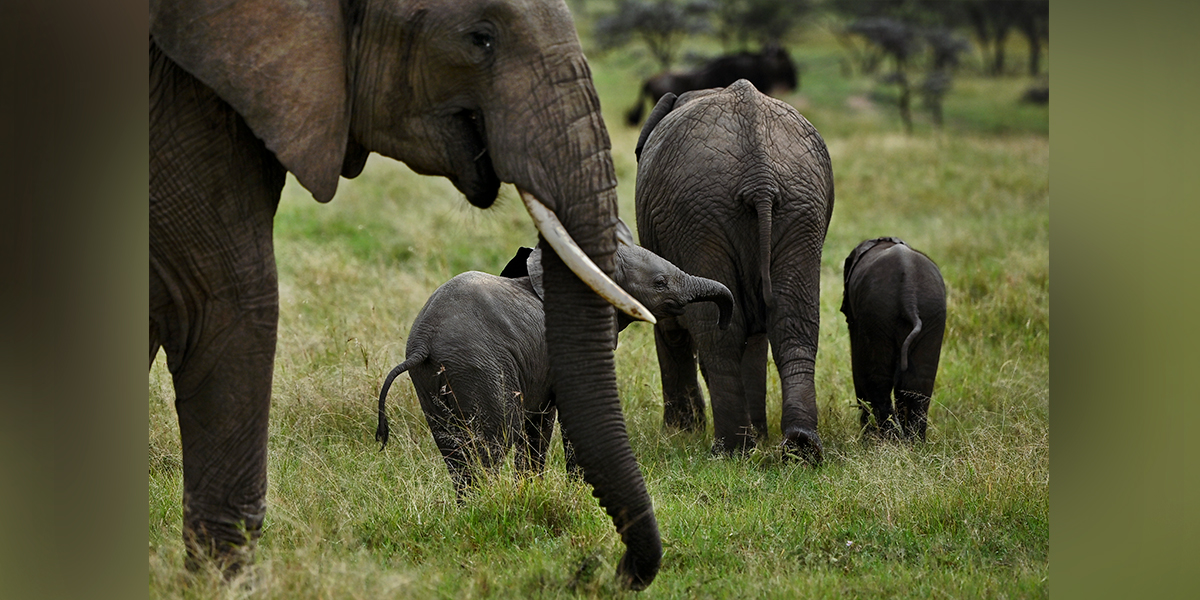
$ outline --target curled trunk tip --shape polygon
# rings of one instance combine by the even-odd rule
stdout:
[[[712,302],[716,304],[719,310],[718,325],[719,329],[723,330],[727,329],[731,321],[734,303],[733,295],[726,286],[714,280],[699,277],[695,277],[695,293],[689,302]]]

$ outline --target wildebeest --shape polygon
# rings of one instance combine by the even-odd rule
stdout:
[[[758,53],[745,52],[717,57],[696,70],[684,72],[664,72],[650,78],[643,84],[634,106],[627,112],[627,121],[631,127],[641,123],[646,99],[653,105],[668,92],[679,95],[687,91],[729,86],[739,79],[747,79],[761,92],[769,94],[778,89],[790,91],[798,88],[799,82],[796,68],[786,50],[777,46],[768,46]]]

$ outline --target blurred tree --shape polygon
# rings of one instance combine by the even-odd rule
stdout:
[[[894,62],[895,71],[905,71],[909,58],[916,54],[920,47],[920,41],[916,28],[902,21],[886,17],[870,17],[857,20],[845,28],[847,32],[861,36],[869,43],[877,48],[886,56],[890,56]]]
[[[919,68],[914,58],[927,46],[931,52],[925,75],[915,90],[923,99],[924,105],[931,113],[935,126],[941,127],[943,123],[942,103],[952,84],[952,71],[960,62],[960,55],[971,47],[969,43],[949,29],[942,27],[924,27],[891,17],[868,17],[858,19],[845,28],[846,35],[860,36],[878,55],[892,58],[893,70],[879,80],[881,84],[898,86],[897,103],[906,131],[912,132],[911,101],[913,93],[909,72],[911,68]]]
[[[716,22],[716,32],[726,51],[737,50],[742,51],[749,50],[750,41],[756,42],[761,46],[784,46],[783,41],[794,28],[811,15],[813,7],[811,0],[716,0],[712,14]]]
[[[952,29],[941,27],[929,28],[922,31],[922,36],[930,50],[931,69],[936,70],[944,70],[953,71],[961,64],[961,55],[971,50],[969,41],[955,33]]]
[[[991,61],[986,70],[997,77],[1005,73],[1005,50],[1008,34],[1014,27],[1027,38],[1030,46],[1030,75],[1037,75],[1040,69],[1041,42],[1049,38],[1049,0],[966,0],[962,2],[965,15],[986,57],[990,54]]]
[[[893,61],[893,70],[879,80],[881,84],[898,86],[899,93],[897,103],[906,132],[912,133],[911,102],[911,88],[907,72],[909,60],[920,48],[920,41],[916,28],[902,21],[886,17],[870,17],[857,20],[845,28],[847,32],[860,36],[883,55],[891,57]]]
[[[851,31],[847,28],[835,28],[835,35],[851,57],[851,62],[857,62],[862,73],[872,74],[877,71],[880,61],[887,55],[879,44],[890,30],[893,38],[898,31],[895,27],[883,24],[898,23],[928,44],[933,55],[932,60],[940,67],[957,67],[960,55],[970,47],[963,39],[953,34],[953,30],[965,23],[964,3],[941,0],[830,0],[826,5],[827,9],[845,22],[881,27],[873,40],[863,32]],[[867,43],[865,49],[854,43],[857,32]],[[911,48],[914,53],[919,49]]]
[[[1017,28],[1025,37],[1029,45],[1029,75],[1035,77],[1040,74],[1041,46],[1043,41],[1049,41],[1049,0],[1026,0],[1022,3],[1022,9],[1017,19]]]
[[[1008,0],[966,0],[964,3],[965,15],[980,47],[986,64],[989,59],[991,63],[984,69],[993,75],[998,75],[1003,72],[1005,42],[1013,20],[1010,10],[1012,3]]]
[[[711,3],[700,0],[681,1],[665,0],[618,0],[615,12],[600,17],[596,22],[594,33],[601,49],[610,49],[630,43],[635,37],[644,42],[663,70],[670,69],[684,36],[704,32],[707,28],[706,15],[713,8]]]

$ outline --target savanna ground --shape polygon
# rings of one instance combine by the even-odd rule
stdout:
[[[904,135],[897,112],[871,77],[842,74],[839,47],[818,29],[791,50],[807,66],[800,91],[780,96],[799,108],[826,138],[834,166],[836,203],[824,250],[821,286],[821,334],[816,379],[826,463],[818,469],[784,460],[779,451],[779,378],[771,371],[768,390],[771,443],[743,458],[717,458],[709,454],[710,435],[663,433],[659,379],[651,326],[637,323],[625,331],[616,354],[618,382],[631,440],[654,501],[665,549],[661,573],[643,597],[1048,597],[1049,589],[1049,109],[1017,103],[1029,77],[983,78],[968,69],[960,74],[945,104],[946,128],[938,132],[919,111],[914,135]],[[403,359],[408,327],[434,288],[466,269],[497,273],[520,245],[533,245],[537,236],[510,186],[488,212],[471,209],[446,180],[417,176],[401,164],[375,155],[360,178],[342,184],[336,202],[321,206],[290,180],[275,223],[282,306],[269,444],[269,507],[255,566],[232,585],[220,584],[212,572],[189,575],[182,570],[180,446],[169,375],[161,355],[149,376],[149,596],[242,598],[519,597],[620,596],[612,573],[624,547],[587,487],[564,476],[557,439],[545,478],[517,481],[508,469],[460,507],[406,376],[390,393],[393,440],[382,453],[374,441],[376,394],[386,372]],[[938,261],[948,286],[948,324],[927,444],[860,443],[845,321],[840,313],[842,260],[860,240],[882,235],[900,236]],[[633,224],[636,130],[623,125],[636,80],[654,70],[638,51],[589,54],[613,144],[622,215]],[[1014,65],[1024,48],[1013,43]]]

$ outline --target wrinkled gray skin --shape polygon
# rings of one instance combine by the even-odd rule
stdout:
[[[528,258],[529,275],[515,279],[476,272],[461,273],[437,289],[417,317],[407,340],[406,360],[389,373],[380,391],[377,440],[386,445],[389,433],[384,401],[395,377],[408,370],[434,440],[445,460],[460,501],[473,483],[478,468],[491,469],[501,464],[510,447],[516,443],[518,470],[542,473],[556,415],[556,387],[551,376],[543,329],[542,276],[538,249]],[[618,248],[616,280],[659,319],[680,314],[690,302],[715,302],[727,323],[732,307],[732,295],[722,284],[688,275],[666,261],[640,247],[623,245]],[[568,471],[576,471],[573,448],[564,433]],[[632,320],[622,319],[622,328]]]
[[[183,530],[191,567],[211,556],[233,571],[247,559],[260,533],[265,511],[268,417],[278,314],[278,293],[272,234],[274,215],[288,171],[322,203],[333,198],[340,176],[356,177],[373,151],[402,161],[421,174],[446,176],[475,206],[490,206],[502,180],[532,194],[553,211],[586,254],[606,273],[615,269],[616,178],[596,92],[569,13],[562,0],[339,0],[151,1],[149,7],[149,359],[163,347],[173,377],[182,444],[184,503]],[[661,560],[661,543],[651,502],[628,442],[613,373],[613,308],[579,281],[553,252],[543,255],[547,303],[546,334],[561,421],[574,430],[579,465],[628,547],[617,569],[624,584],[640,589],[653,581]]]
[[[933,261],[898,238],[886,237],[863,241],[849,255],[843,265],[844,291],[841,309],[846,318],[850,334],[854,383],[864,434],[925,440],[928,410],[935,382],[945,327],[946,313],[945,285],[939,269]]]
[[[754,447],[756,435],[765,439],[767,428],[765,404],[767,352],[769,342],[783,387],[781,429],[786,450],[817,464],[822,460],[813,372],[818,344],[821,252],[834,203],[834,185],[827,148],[815,128],[791,106],[758,92],[748,81],[741,80],[726,88],[663,96],[650,115],[638,142],[639,162],[636,195],[637,221],[642,244],[688,272],[722,282],[735,294],[734,314],[728,331],[716,331],[709,306],[692,306],[680,317],[658,321],[655,332],[664,396],[664,427],[704,430],[704,400],[696,375],[697,356],[712,398],[715,452],[732,452]]]

